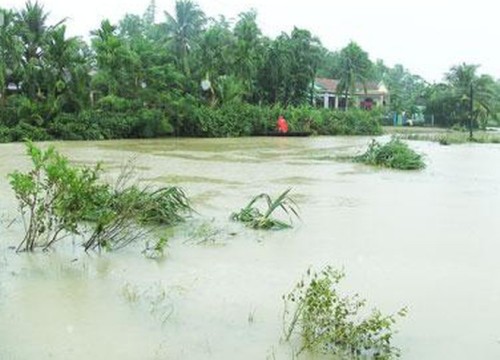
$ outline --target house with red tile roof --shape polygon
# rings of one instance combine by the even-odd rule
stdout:
[[[378,83],[374,82],[369,82],[365,84],[357,84],[355,91],[349,94],[350,103],[354,102],[357,107],[368,109],[380,106],[388,106],[390,99],[390,94],[387,88],[383,82]],[[340,81],[335,79],[321,78],[316,78],[314,86],[315,92],[314,103],[316,106],[320,106],[331,109],[346,109],[346,104],[345,93],[341,93],[338,88]]]

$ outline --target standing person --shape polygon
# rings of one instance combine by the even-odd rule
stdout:
[[[276,127],[278,132],[283,134],[288,132],[288,125],[285,119],[282,115],[280,115],[277,121]]]

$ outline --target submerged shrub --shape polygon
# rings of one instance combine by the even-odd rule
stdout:
[[[393,328],[398,317],[406,316],[406,308],[401,309],[397,314],[385,315],[375,308],[369,315],[363,316],[366,301],[357,295],[347,296],[340,294],[337,288],[339,283],[345,276],[343,272],[327,267],[319,273],[308,271],[305,279],[301,280],[289,294],[283,296],[285,307],[283,316],[284,334],[285,341],[290,341],[293,334],[300,335],[302,342],[297,354],[306,351],[318,351],[326,354],[330,354],[339,359],[391,359],[399,356],[400,350],[392,345],[392,339],[395,332]]]
[[[397,138],[393,137],[387,144],[381,144],[375,140],[372,140],[366,152],[354,158],[355,161],[364,163],[370,165],[381,166],[395,169],[410,170],[421,169],[425,167],[425,164],[422,159],[422,156],[411,149],[408,145]]]
[[[11,185],[19,202],[19,207],[26,229],[25,235],[17,250],[32,251],[38,247],[48,248],[57,241],[71,234],[79,234],[84,236],[84,247],[86,251],[90,249],[118,249],[151,233],[155,226],[174,224],[182,220],[191,210],[187,196],[182,190],[176,187],[163,187],[158,189],[146,188],[126,184],[131,177],[133,169],[125,168],[114,187],[99,181],[101,169],[99,165],[92,167],[79,167],[71,166],[66,158],[58,153],[51,145],[45,152],[28,141],[27,152],[33,163],[33,169],[26,173],[14,172],[9,175]]]
[[[98,187],[96,183],[100,169],[99,165],[93,168],[87,167],[77,168],[70,165],[67,159],[58,153],[51,147],[44,151],[38,148],[32,143],[27,142],[27,153],[33,164],[33,169],[27,173],[16,172],[9,174],[10,182],[19,203],[19,207],[26,229],[25,235],[17,250],[33,251],[37,247],[47,248],[65,236],[79,233],[78,224],[86,215],[92,206],[94,193]]]
[[[246,206],[237,213],[233,213],[230,219],[244,223],[245,225],[254,229],[269,229],[278,230],[292,227],[292,215],[299,217],[297,210],[297,206],[293,199],[289,195],[291,189],[287,189],[274,200],[267,194],[263,193],[254,197]],[[289,221],[287,222],[272,217],[273,213],[279,209],[289,217]],[[264,202],[267,208],[264,210],[260,209],[256,204],[260,202]]]

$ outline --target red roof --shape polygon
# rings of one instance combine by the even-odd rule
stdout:
[[[336,93],[338,85],[340,81],[336,79],[320,78],[315,78],[315,85],[320,87],[326,92],[332,93]],[[379,93],[380,84],[375,82],[368,82],[365,84],[367,92],[372,93]],[[364,88],[363,84],[356,84],[356,89],[361,92],[364,92]]]
[[[337,91],[337,87],[339,83],[339,80],[324,78],[316,78],[315,80],[315,84],[325,90],[325,91],[334,93]]]

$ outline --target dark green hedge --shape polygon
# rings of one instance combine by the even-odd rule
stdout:
[[[70,140],[92,140],[126,138],[150,138],[170,135],[208,137],[232,137],[264,134],[274,130],[276,121],[279,115],[284,115],[289,124],[290,131],[309,131],[318,135],[376,135],[383,132],[379,121],[382,115],[376,111],[367,111],[356,109],[345,111],[335,111],[304,106],[300,107],[260,106],[237,102],[215,107],[211,107],[194,102],[188,98],[171,103],[163,108],[142,108],[136,105],[132,106],[116,98],[106,98],[101,100],[96,108],[78,113],[60,113],[52,117],[48,114],[45,118],[35,115],[38,110],[37,104],[20,100],[15,103],[17,110],[11,106],[3,109],[0,113],[0,142],[20,141],[27,138],[36,141],[55,139]]]

